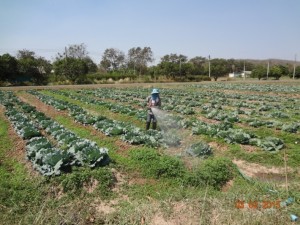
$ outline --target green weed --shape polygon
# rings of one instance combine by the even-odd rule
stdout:
[[[194,171],[188,174],[186,179],[188,183],[188,185],[197,186],[203,187],[209,185],[219,190],[224,185],[230,180],[234,178],[234,176],[236,173],[236,168],[232,161],[227,158],[219,157],[214,157],[216,158],[211,158],[204,161],[199,166],[199,167],[194,169]]]
[[[185,168],[184,165],[180,159],[171,156],[163,155],[159,154],[156,150],[152,149],[137,149],[130,151],[129,155],[134,164],[139,167],[143,174],[148,177],[161,178],[159,177],[166,178],[181,178],[185,172]]]

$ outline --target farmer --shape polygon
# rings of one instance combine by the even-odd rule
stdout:
[[[146,129],[147,131],[150,127],[151,120],[152,122],[152,129],[155,130],[157,125],[157,121],[154,114],[153,115],[152,109],[153,107],[158,108],[161,106],[161,100],[159,94],[159,90],[157,89],[153,89],[150,96],[148,97],[147,98],[147,109],[148,111],[146,125]]]

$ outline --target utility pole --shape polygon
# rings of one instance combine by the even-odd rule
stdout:
[[[67,58],[67,47],[65,47],[65,58]]]
[[[294,64],[293,75],[293,79],[295,79],[296,65],[296,59],[297,55],[295,53]]]
[[[244,60],[244,62],[244,81],[246,77],[245,62]]]
[[[267,71],[267,78],[268,80],[269,70],[270,62],[268,60]]]
[[[209,68],[209,79],[211,77],[211,73],[210,62],[210,55],[208,56]]]
[[[179,67],[180,71],[180,78],[181,76],[181,56],[180,58],[180,62],[179,66],[180,68]]]

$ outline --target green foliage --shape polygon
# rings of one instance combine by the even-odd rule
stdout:
[[[285,72],[283,67],[279,66],[280,65],[277,65],[273,66],[270,70],[270,76],[276,78],[274,79],[279,80],[279,79],[282,75],[286,75],[283,73]]]
[[[293,123],[291,124],[285,124],[282,126],[282,130],[290,133],[297,133],[297,132],[300,128],[300,123]]]
[[[180,145],[181,144],[181,140],[176,133],[172,132],[169,129],[169,131],[162,134],[163,138],[162,142],[166,145],[170,147],[175,147]]]
[[[137,128],[133,128],[124,133],[121,137],[122,140],[135,145],[142,144],[148,147],[159,147],[162,143],[163,139],[162,141],[163,136],[162,135],[159,131],[153,130],[149,130],[145,131],[141,129]]]
[[[0,56],[0,80],[5,81],[7,81],[15,79],[18,74],[18,62],[16,58],[8,54],[2,54],[4,55]]]
[[[295,78],[298,79],[300,78],[300,66],[297,66],[295,69]],[[291,76],[292,78],[292,75]]]
[[[109,71],[113,71],[118,69],[121,68],[122,64],[123,66],[125,62],[125,54],[121,51],[115,48],[109,48],[104,51],[100,64],[105,70]]]
[[[58,179],[63,188],[63,191],[69,194],[73,194],[73,193],[77,194],[82,192],[84,187],[88,188],[94,185],[95,181],[97,182],[97,186],[96,188],[99,194],[103,197],[109,197],[112,193],[111,194],[111,189],[115,181],[114,175],[113,174],[111,170],[107,168],[98,168],[94,170],[88,170],[84,169],[76,171],[71,172],[73,173],[63,175]]]
[[[90,178],[90,175],[86,172],[80,171],[82,172],[75,172],[68,174],[66,174],[60,177],[61,179],[61,183],[64,192],[76,192],[82,189],[84,183],[88,182]]]
[[[47,186],[42,183],[41,177],[30,176],[24,163],[20,163],[12,157],[8,157],[6,156],[14,154],[14,144],[8,132],[9,125],[1,115],[0,120],[0,183],[0,213],[0,218],[1,224],[17,224],[24,220],[24,217],[30,209],[30,213],[33,213],[33,208],[38,208],[41,203],[44,202],[44,198],[47,194]]]
[[[196,186],[204,186],[208,185],[213,187],[217,189],[219,189],[230,180],[233,179],[234,175],[236,171],[236,167],[235,166],[230,159],[226,158],[216,157],[217,158],[208,159],[202,162],[199,167],[194,170],[193,173],[187,175],[187,181],[189,185]]]
[[[265,67],[261,65],[258,65],[252,70],[251,77],[256,78],[258,78],[260,80],[261,78],[266,77],[267,70],[266,67]]]
[[[33,163],[33,167],[45,176],[60,175],[62,171],[69,170],[71,165],[82,166],[88,166],[92,168],[99,166],[107,165],[109,161],[108,152],[107,148],[99,148],[95,142],[92,142],[86,139],[80,139],[73,133],[62,126],[58,123],[48,118],[42,113],[38,112],[35,107],[29,105],[22,102],[10,92],[5,95],[0,94],[0,103],[4,102],[7,108],[6,114],[12,123],[17,133],[22,137],[27,140],[26,147],[27,158]],[[37,127],[43,129],[56,140],[55,148],[45,137],[35,137],[37,136],[42,136]],[[64,148],[66,150],[58,149],[56,146]]]
[[[42,57],[37,57],[34,52],[27,50],[20,50],[18,53],[18,70],[21,77],[28,76],[30,80],[31,81],[35,84],[41,85],[42,84],[46,84],[48,76],[50,73],[52,67],[49,61],[48,61]]]
[[[210,65],[211,63],[211,75],[214,79],[216,81],[219,77],[224,76],[224,75],[229,73],[230,72],[230,68],[228,68],[228,65],[226,60],[224,59],[212,59]]]
[[[163,155],[159,154],[156,150],[148,149],[138,149],[134,150],[132,150],[129,154],[130,158],[137,167],[141,169],[142,173],[146,176],[157,178],[163,177],[166,178],[178,178],[182,177],[185,172],[185,169],[183,163],[177,158],[165,155]]]
[[[41,135],[39,131],[35,126],[31,120],[24,114],[19,112],[12,107],[8,107],[5,114],[6,114],[12,123],[14,128],[19,135],[24,139],[29,139],[33,137],[36,137]]]
[[[186,151],[189,155],[196,157],[207,157],[213,154],[212,149],[207,143],[200,141],[202,142],[198,142],[191,145]]]
[[[284,147],[284,143],[281,139],[274,137],[268,137],[264,139],[257,145],[263,148],[264,150],[269,151],[277,151],[283,148]]]
[[[147,68],[147,64],[152,62],[153,60],[153,53],[151,47],[143,47],[145,48],[138,47],[134,47],[128,50],[128,56],[129,60],[127,65],[129,66],[127,67],[134,70],[134,76],[135,74],[135,70],[137,70],[139,74],[139,75],[144,74],[144,70],[145,72]]]
[[[137,78],[139,76],[127,73],[119,72],[120,73],[115,72],[113,73],[97,73],[89,74],[88,73],[87,78],[93,81],[96,80],[111,79],[115,81],[122,79],[130,78],[128,79],[133,80]]]
[[[35,158],[32,159],[33,164],[34,168],[38,170],[42,175],[49,176],[56,175],[60,175],[62,170],[70,165],[71,159],[70,161],[71,156],[67,152],[59,150],[60,149],[50,148],[42,148],[35,154]]]
[[[62,59],[64,58],[60,59],[56,59],[56,60],[53,64],[54,70],[56,75],[58,75],[65,76],[65,77],[73,82],[77,82],[75,81],[82,76],[87,74],[88,72],[88,68],[86,63],[83,59],[73,58],[68,58]]]
[[[51,148],[51,143],[44,137],[36,137],[38,138],[33,138],[29,140],[26,146],[26,155],[29,160],[34,159],[36,157],[36,153],[40,150],[42,149],[46,149]]]
[[[69,147],[68,152],[73,156],[74,160],[75,161],[71,163],[73,164],[82,165],[87,165],[92,168],[102,165],[102,166],[108,164],[109,160],[107,153],[109,151],[105,148],[101,148],[97,147],[96,143],[85,139],[78,139],[68,144]]]

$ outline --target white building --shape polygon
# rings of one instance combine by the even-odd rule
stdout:
[[[229,73],[229,78],[234,78],[243,77],[241,78],[247,77],[245,78],[250,77],[251,73],[251,71],[246,71],[244,72],[237,72]]]

